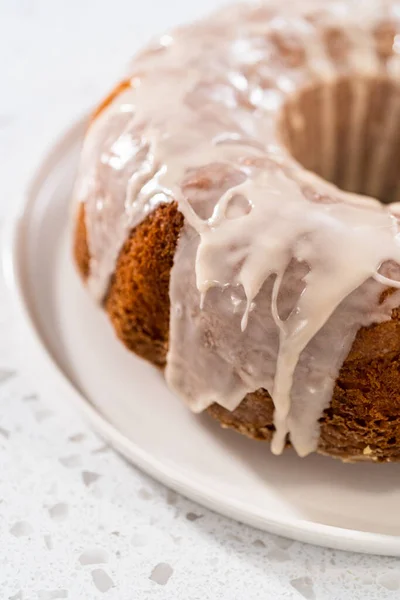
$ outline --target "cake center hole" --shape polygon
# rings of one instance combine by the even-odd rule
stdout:
[[[285,144],[291,154],[302,166],[333,183],[343,190],[374,197],[385,203],[400,201],[400,87],[387,78],[360,78],[342,77],[330,84],[323,83],[313,85],[301,91],[285,105],[282,115],[281,132]]]

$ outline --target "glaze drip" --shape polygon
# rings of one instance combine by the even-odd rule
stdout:
[[[85,141],[76,189],[77,199],[86,203],[86,223],[91,260],[88,286],[98,301],[102,302],[120,250],[132,229],[162,202],[176,202],[185,218],[171,275],[170,343],[166,372],[167,383],[197,412],[216,402],[233,411],[247,393],[263,387],[269,391],[275,404],[275,433],[271,450],[280,454],[288,438],[302,457],[317,448],[319,419],[330,401],[336,377],[360,327],[390,318],[392,308],[400,302],[398,292],[379,302],[386,285],[397,287],[400,241],[396,206],[342,191],[299,165],[311,148],[306,167],[352,191],[381,193],[388,179],[388,160],[396,149],[400,100],[398,83],[399,61],[395,48],[383,55],[379,26],[390,21],[396,33],[400,17],[399,5],[391,1],[314,1],[230,7],[207,20],[166,35],[134,60],[129,83],[93,121]],[[369,177],[364,181],[365,126],[370,110],[369,87],[377,79],[384,79],[392,89],[386,121],[388,129],[368,157]],[[343,148],[336,133],[343,115],[338,109],[343,82],[347,81],[350,104]],[[316,105],[312,121],[301,105],[306,97]],[[387,197],[396,201],[397,177],[395,173]],[[349,157],[339,170],[336,165],[340,151]]]

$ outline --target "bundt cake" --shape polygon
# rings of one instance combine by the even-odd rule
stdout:
[[[400,459],[400,4],[392,0],[269,0],[260,4],[231,6],[202,21],[164,35],[133,59],[128,76],[97,109],[87,127],[75,189],[76,221],[74,251],[77,266],[95,300],[104,306],[119,338],[130,350],[165,370],[166,384],[196,412],[205,411],[221,423],[255,439],[269,441],[275,455],[291,444],[301,457],[315,451],[345,460],[394,461]]]

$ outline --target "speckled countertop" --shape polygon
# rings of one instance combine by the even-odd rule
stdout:
[[[400,564],[398,560],[348,554],[305,545],[256,531],[221,517],[176,495],[129,465],[101,442],[72,410],[56,398],[41,398],[36,394],[35,381],[28,381],[18,357],[20,344],[3,284],[0,282],[0,600],[102,599],[107,600],[262,600],[363,600],[400,598]],[[123,0],[0,0],[0,222],[15,214],[27,182],[45,149],[59,132],[100,97],[118,76],[131,52],[153,34],[177,22],[192,18],[216,6],[216,0],[197,2],[178,0],[145,2]]]

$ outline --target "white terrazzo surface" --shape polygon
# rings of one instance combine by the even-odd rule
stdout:
[[[400,564],[398,560],[347,554],[304,545],[253,530],[216,515],[174,494],[128,465],[86,428],[79,416],[55,398],[41,398],[36,395],[35,381],[27,381],[17,355],[20,344],[3,284],[0,284],[0,600],[102,599],[107,600],[281,600],[379,600],[400,598]],[[26,182],[50,141],[79,114],[94,103],[118,75],[131,52],[153,34],[176,22],[196,16],[216,5],[216,0],[191,1],[81,0],[0,0],[0,219],[2,223],[18,209]]]

